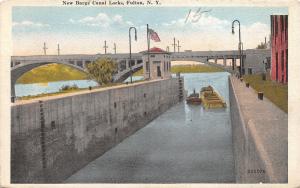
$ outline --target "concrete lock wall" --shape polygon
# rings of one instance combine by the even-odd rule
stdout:
[[[260,141],[261,139],[255,124],[250,120],[246,122],[242,112],[240,104],[239,99],[236,93],[232,82],[232,78],[229,77],[230,111],[231,109],[231,119],[233,142],[233,146],[235,165],[236,183],[287,183],[287,172],[277,170],[277,174],[271,169],[280,169],[281,164],[277,163],[273,158],[274,153],[266,153],[263,147],[269,149],[277,145],[268,145]],[[281,144],[279,143],[273,142],[273,144]],[[283,160],[282,163],[286,163]],[[279,133],[276,134],[279,136]]]
[[[231,120],[233,140],[233,146],[235,165],[236,183],[249,183],[266,182],[267,178],[265,173],[259,173],[259,176],[249,176],[248,170],[258,169],[262,169],[264,165],[255,145],[253,138],[246,126],[247,126],[244,121],[243,115],[241,111],[239,103],[230,78],[229,76],[229,88],[230,100]]]
[[[11,125],[11,179],[12,183],[39,183],[46,182],[59,183],[87,164],[92,161],[117,144],[125,138],[144,126],[179,101],[179,78],[172,78],[170,79],[160,80],[138,83],[126,86],[118,86],[114,88],[102,89],[83,93],[75,94],[71,96],[59,97],[42,101],[37,101],[26,104],[15,104],[11,109],[12,118]]]

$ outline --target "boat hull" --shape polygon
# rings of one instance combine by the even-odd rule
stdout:
[[[186,99],[187,104],[189,104],[200,105],[201,103],[201,99],[198,97],[190,97]]]

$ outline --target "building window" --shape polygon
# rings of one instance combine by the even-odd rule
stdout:
[[[82,67],[83,65],[82,66],[82,61],[77,61],[77,66]]]
[[[252,68],[248,68],[248,74],[251,75],[252,75]]]
[[[160,61],[153,61],[154,64],[160,64],[162,62]]]
[[[270,58],[267,57],[265,63],[265,69],[267,70],[271,68],[271,65]]]
[[[288,40],[288,17],[286,14],[285,19],[285,40]]]
[[[281,29],[282,34],[284,30],[284,24],[283,15],[280,15],[280,19]]]
[[[275,37],[277,37],[278,31],[278,23],[277,16],[275,16]],[[275,41],[276,41],[276,40],[275,39]]]
[[[288,82],[288,49],[286,49],[286,82]]]
[[[135,60],[130,60],[130,66],[134,66],[135,64]]]
[[[143,61],[142,60],[138,60],[137,63],[137,64],[141,64]]]
[[[156,55],[151,55],[149,56],[154,58],[155,56]]]
[[[51,127],[52,129],[56,129],[55,121],[51,121]]]
[[[275,69],[276,73],[276,81],[278,81],[278,53],[276,53],[276,65]]]
[[[282,49],[281,54],[281,80],[283,84],[284,82],[284,52]]]
[[[167,71],[169,71],[168,60],[166,63],[166,67]]]
[[[149,72],[149,62],[146,62],[146,72]]]
[[[121,60],[120,63],[120,71],[122,71],[126,69],[126,60]]]
[[[161,77],[161,71],[160,66],[157,66],[157,77]]]

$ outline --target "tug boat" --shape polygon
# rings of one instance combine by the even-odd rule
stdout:
[[[199,96],[199,93],[196,93],[194,88],[194,92],[192,94],[188,96],[186,100],[187,104],[201,105],[199,104],[201,104],[201,100]]]
[[[210,86],[204,87],[202,88],[200,94],[200,98],[205,109],[216,108],[226,108],[226,103],[222,97],[214,90],[212,86],[208,85]]]

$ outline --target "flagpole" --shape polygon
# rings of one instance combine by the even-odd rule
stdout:
[[[149,50],[150,46],[149,33],[149,27],[147,23],[147,40],[148,54],[148,58],[149,72],[149,80],[150,78],[150,55],[149,52],[150,54]]]

